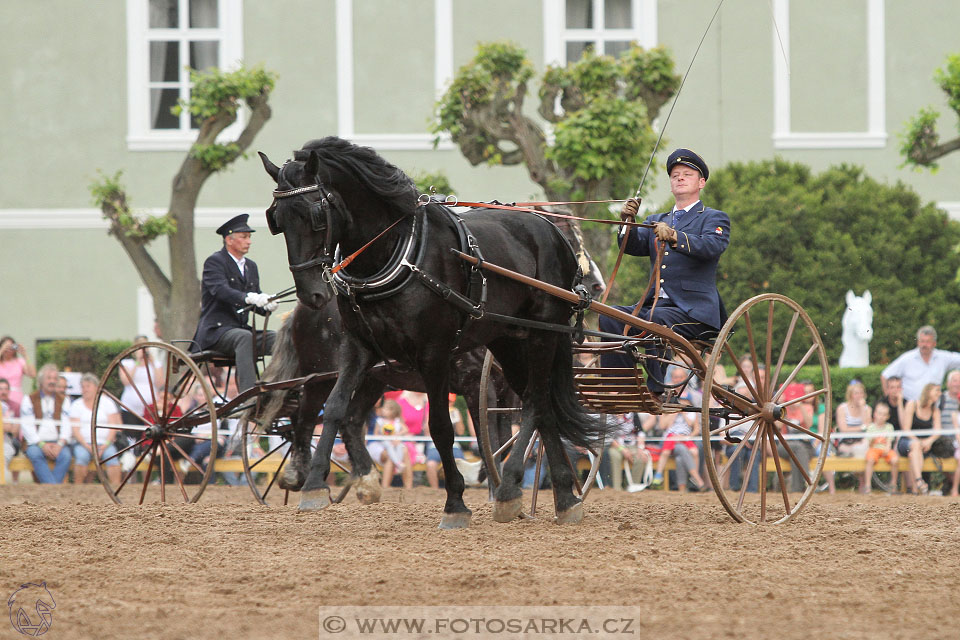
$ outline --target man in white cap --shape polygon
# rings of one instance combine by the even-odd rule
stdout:
[[[200,350],[211,349],[234,357],[236,361],[237,388],[241,392],[253,386],[257,379],[252,329],[248,323],[250,307],[261,315],[276,308],[278,304],[260,291],[258,267],[254,261],[246,257],[251,245],[251,235],[254,230],[247,224],[248,214],[240,214],[218,228],[216,232],[224,238],[222,248],[207,258],[203,266],[200,319],[193,341]],[[273,347],[274,331],[259,331],[256,338],[257,351],[268,355]]]

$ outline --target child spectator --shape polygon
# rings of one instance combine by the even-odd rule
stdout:
[[[408,448],[404,442],[395,440],[374,440],[368,446],[368,451],[375,462],[379,462],[382,467],[382,488],[389,488],[395,475],[400,473],[404,488],[413,489],[413,468]],[[402,417],[402,410],[400,404],[394,400],[385,400],[379,410],[374,429],[374,435],[391,436],[402,436],[410,434]]]
[[[885,459],[891,466],[890,486],[895,489],[897,485],[899,456],[892,446],[894,429],[889,420],[891,412],[889,405],[882,401],[877,403],[873,411],[873,422],[867,425],[865,430],[866,434],[890,434],[888,435],[880,435],[870,438],[868,450],[866,454],[866,462],[864,475],[865,481],[861,488],[861,492],[867,494],[871,493],[871,481],[874,465],[881,458]]]

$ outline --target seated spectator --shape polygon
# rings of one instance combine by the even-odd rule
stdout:
[[[85,373],[81,379],[82,395],[71,406],[69,417],[75,442],[73,446],[74,468],[74,484],[81,484],[85,482],[89,470],[88,466],[94,455],[98,455],[106,469],[110,481],[116,488],[121,480],[121,468],[114,441],[117,429],[97,429],[97,447],[96,452],[90,442],[93,405],[99,383],[98,378],[91,373]],[[116,403],[108,397],[102,396],[97,409],[97,426],[110,424],[119,427],[121,418]]]
[[[951,428],[954,423],[954,417],[960,407],[960,370],[951,370],[947,376],[946,381],[946,390],[942,393],[939,404],[941,415],[941,424],[944,429]],[[938,458],[953,458],[955,453],[955,434],[941,435],[931,448],[932,455]]]
[[[13,405],[10,398],[10,383],[4,378],[0,378],[0,411],[3,417],[2,431],[3,435],[3,450],[5,461],[5,468],[9,469],[10,462],[15,455],[19,454],[22,448],[22,439],[20,434],[19,413],[19,404]],[[19,476],[19,472],[10,472],[12,481],[16,482]]]
[[[396,440],[372,440],[368,445],[368,450],[374,461],[380,463],[382,470],[382,487],[387,488],[391,486],[394,476],[400,474],[405,489],[413,489],[413,468],[409,451],[404,442]],[[385,400],[379,409],[373,434],[377,436],[399,436],[410,435],[402,417],[402,410],[400,404],[394,400]]]
[[[14,405],[19,407],[23,399],[22,386],[22,380],[24,376],[34,378],[37,374],[35,368],[26,360],[26,350],[22,344],[17,344],[11,336],[4,336],[0,341],[0,378],[6,379],[10,386],[10,402]]]
[[[608,416],[620,427],[613,437],[609,450],[609,454],[611,465],[611,487],[615,490],[622,490],[624,468],[629,465],[630,476],[635,484],[639,482],[646,466],[651,463],[652,457],[645,447],[645,431],[658,419],[654,415],[642,413],[638,414],[629,413],[616,416]]]
[[[663,443],[657,468],[651,486],[656,487],[662,486],[664,482],[664,470],[671,454],[678,443],[686,447],[692,458],[689,473],[693,480],[698,491],[710,490],[703,481],[699,473],[699,453],[695,442],[691,440],[678,440],[697,435],[700,427],[699,415],[693,412],[682,412],[662,414],[659,419],[660,426],[666,430],[666,435]],[[680,397],[680,404],[691,405],[688,396]],[[686,482],[680,482],[678,477],[678,489],[682,492],[686,490]]]
[[[846,401],[838,406],[836,410],[836,429],[838,433],[862,434],[866,425],[872,419],[872,409],[866,402],[866,391],[864,386],[859,380],[852,380],[848,385],[846,391]],[[865,438],[847,438],[835,441],[835,448],[839,457],[863,457],[869,445]],[[829,493],[835,494],[835,471],[825,471],[824,475],[827,480]],[[861,489],[865,486],[863,475],[858,478]]]
[[[810,467],[810,462],[814,455],[814,447],[809,436],[785,426],[782,432],[784,436],[790,436],[787,442],[791,448],[789,453],[781,442],[777,439],[777,448],[780,458],[791,465],[791,469],[789,473],[788,492],[803,492],[806,488],[806,481],[802,473],[796,469],[791,453],[808,471]],[[803,401],[786,406],[784,418],[809,430],[813,430],[815,409],[813,405]],[[795,382],[787,386],[781,397],[781,402],[785,404],[797,399],[806,394],[807,383],[801,382]],[[815,398],[809,399],[816,403]]]
[[[894,428],[889,422],[890,414],[890,406],[881,401],[874,406],[873,421],[866,427],[865,432],[869,434],[879,434],[869,439],[869,448],[866,454],[866,463],[864,475],[866,481],[860,491],[868,495],[871,491],[871,482],[874,466],[879,459],[885,459],[891,466],[890,486],[895,489],[897,482],[899,457],[897,453],[892,447]]]
[[[21,417],[21,431],[26,447],[26,455],[31,461],[38,484],[61,484],[69,470],[72,457],[68,446],[71,435],[68,417],[63,411],[65,400],[64,395],[56,393],[56,384],[58,372],[56,365],[48,364],[42,367],[38,375],[40,388],[32,394],[23,398],[20,409]],[[48,466],[47,460],[55,462],[53,470]]]
[[[931,455],[931,449],[941,430],[941,417],[939,408],[940,388],[937,383],[928,383],[922,387],[919,399],[915,401],[911,400],[906,405],[902,435],[897,445],[897,453],[902,457],[908,457],[911,466],[906,481],[914,494],[926,494],[928,487],[922,476],[923,458]],[[910,431],[932,431],[929,435],[916,436],[909,434]]]
[[[401,408],[403,421],[410,435],[415,436],[429,435],[429,405],[426,393],[404,390],[394,398]],[[425,448],[422,444],[413,441],[409,441],[405,443],[409,451],[411,464],[415,465],[423,460]]]
[[[439,488],[439,469],[441,465],[441,458],[439,452],[433,443],[429,442],[426,447],[426,472],[428,483],[431,488]],[[450,418],[454,429],[454,436],[459,435],[465,432],[463,420],[459,410],[454,405],[456,398],[456,394],[450,393],[448,397]],[[460,444],[455,441],[453,445],[453,450],[454,458],[462,460],[465,458]],[[424,435],[429,435],[429,421],[427,421]]]

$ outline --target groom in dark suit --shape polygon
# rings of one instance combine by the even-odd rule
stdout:
[[[636,315],[641,319],[664,325],[684,337],[695,338],[710,330],[720,330],[727,315],[716,287],[716,274],[719,258],[730,242],[730,220],[726,213],[703,206],[699,196],[709,176],[709,169],[702,158],[688,149],[676,149],[668,158],[666,166],[676,204],[670,212],[651,215],[644,222],[655,225],[654,229],[637,227],[622,229],[617,241],[621,242],[627,233],[625,253],[638,256],[651,256],[652,269],[655,262],[657,240],[667,243],[658,275],[659,292],[653,286],[646,299],[638,302],[641,308]],[[655,393],[663,392],[664,364],[656,361],[647,361],[648,389]],[[632,363],[625,354],[613,353],[603,357],[603,367],[631,367]],[[601,314],[599,324],[601,331],[617,334],[623,334],[624,324]],[[639,208],[639,202],[631,197],[623,206],[621,218],[626,221],[634,221]],[[636,306],[616,307],[631,314]],[[650,311],[656,295],[658,298],[651,317]]]
[[[207,258],[203,266],[200,320],[193,340],[200,350],[212,349],[235,357],[238,390],[242,392],[256,383],[256,374],[252,331],[248,323],[249,311],[240,311],[251,305],[256,313],[263,314],[276,308],[278,303],[269,300],[269,296],[260,290],[258,269],[256,263],[246,257],[251,245],[251,233],[256,231],[247,225],[248,215],[244,214],[232,218],[215,231],[224,238],[222,248]],[[272,352],[275,332],[269,331],[257,334],[257,350],[267,354]]]

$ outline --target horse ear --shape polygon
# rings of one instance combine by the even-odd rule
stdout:
[[[853,291],[852,290],[848,290],[846,294],[846,302],[847,306],[851,306],[853,303],[856,297]]]
[[[872,295],[870,291],[866,289],[863,295],[863,298],[867,304],[871,304],[872,302]]]
[[[278,182],[279,172],[280,174],[280,168],[273,164],[264,153],[257,151],[260,158],[267,173],[273,178],[275,182]]]
[[[316,151],[314,150],[310,152],[309,157],[304,167],[304,176],[311,178],[317,176],[319,172],[319,157]]]

